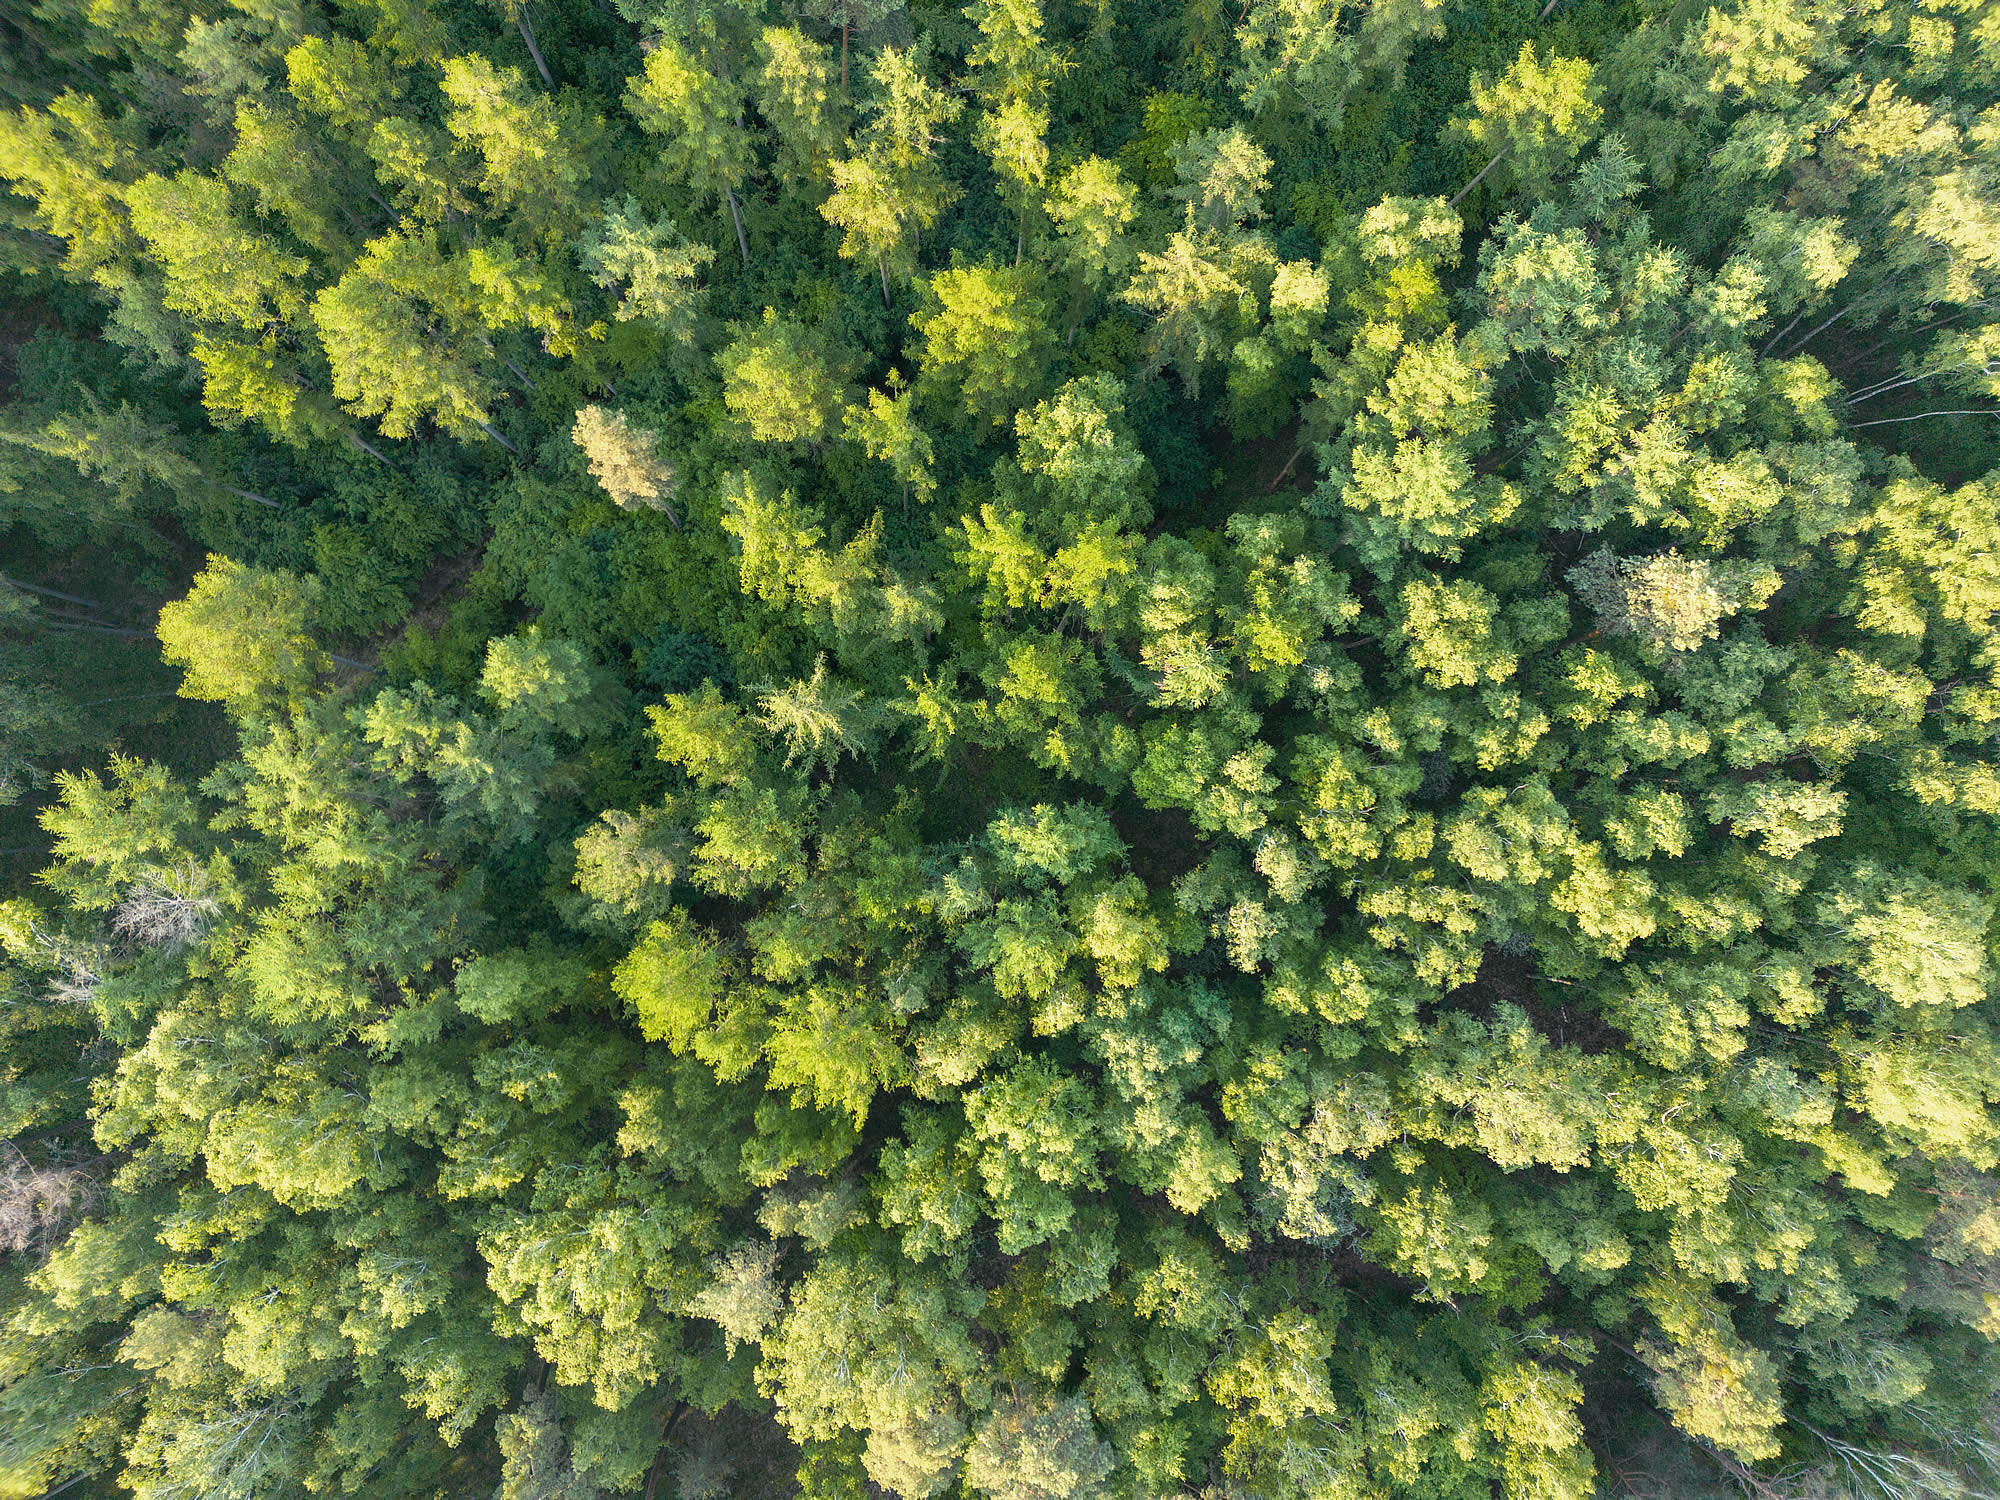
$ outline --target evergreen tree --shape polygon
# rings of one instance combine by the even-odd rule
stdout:
[[[2000,605],[2000,249],[1992,18],[1968,4],[1526,5],[1445,12],[1434,0],[1255,0],[1249,5],[696,6],[50,0],[1,22],[0,705],[0,1494],[970,1497],[1576,1500],[1611,1488],[1784,1497],[1993,1493],[2000,1375],[2000,1041],[1995,1029]]]

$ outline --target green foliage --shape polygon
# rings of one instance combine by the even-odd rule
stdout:
[[[1495,80],[1475,72],[1470,82],[1473,115],[1454,121],[1450,128],[1495,157],[1507,157],[1512,172],[1529,191],[1544,190],[1555,174],[1587,144],[1602,115],[1593,98],[1589,65],[1576,58],[1553,57],[1545,64],[1538,60],[1533,42],[1524,42],[1518,58]]]
[[[188,596],[161,611],[159,631],[166,660],[186,669],[183,691],[189,697],[222,701],[244,709],[303,698],[329,664],[312,637],[313,609],[320,591],[318,582],[247,568],[225,557],[213,556]]]
[[[2000,864],[2000,466],[1995,31],[1977,5],[1439,5],[1432,0],[720,7],[368,3],[185,9],[107,0],[38,6],[8,21],[0,319],[0,849],[20,877],[0,906],[0,1493],[718,1498],[797,1485],[809,1497],[1579,1499],[1641,1472],[1718,1475],[1756,1494],[1990,1493],[2000,1381]],[[105,674],[111,643],[178,669],[187,706],[160,700]]]
[[[1003,422],[1038,389],[1050,336],[1034,277],[1018,270],[986,267],[963,267],[940,272],[930,280],[924,308],[911,316],[911,326],[921,338],[920,367],[927,378],[955,384],[968,414]]]
[[[762,323],[745,328],[715,359],[723,379],[723,403],[757,442],[819,445],[833,432],[845,407],[851,364],[829,348],[825,339],[795,320],[780,317],[767,307]]]

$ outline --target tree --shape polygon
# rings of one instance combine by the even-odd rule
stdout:
[[[988,156],[1014,204],[1017,221],[1016,266],[1024,253],[1029,211],[1039,202],[1039,191],[1045,180],[1049,156],[1045,138],[1048,127],[1047,111],[1021,98],[1010,98],[982,117],[975,129],[975,139]]]
[[[627,79],[625,106],[647,133],[661,140],[660,163],[667,173],[693,190],[699,199],[724,199],[729,207],[744,264],[749,264],[749,249],[734,189],[754,164],[750,138],[741,120],[741,92],[712,71],[704,60],[671,38],[664,38],[648,53],[644,72]]]
[[[648,319],[678,344],[693,344],[705,290],[693,283],[716,256],[712,246],[686,241],[669,218],[647,219],[636,200],[628,194],[621,206],[609,208],[580,242],[580,263],[601,288],[620,292],[615,317],[621,321]]]
[[[1015,1399],[1001,1406],[982,1424],[966,1456],[966,1477],[973,1486],[998,1500],[1081,1500],[1099,1493],[1115,1462],[1109,1447],[1097,1438],[1088,1403],[1076,1396],[1039,1410],[1031,1403]]]
[[[1039,5],[1029,0],[976,0],[966,11],[980,29],[981,40],[968,54],[974,85],[988,105],[974,129],[974,141],[988,156],[1017,214],[1016,266],[1024,253],[1029,212],[1037,205],[1050,158],[1046,140],[1050,116],[1045,102],[1050,64],[1042,37],[1043,21]]]
[[[126,195],[134,228],[166,270],[165,305],[199,322],[217,323],[256,333],[294,321],[303,310],[305,259],[287,254],[265,237],[246,231],[232,215],[227,184],[184,172],[171,180],[152,175],[133,185]]]
[[[842,754],[861,756],[869,754],[872,732],[881,717],[855,688],[827,678],[827,659],[819,656],[811,679],[765,689],[761,695],[760,722],[783,738],[787,746],[786,766],[798,763],[808,773],[823,762],[831,770]]]
[[[573,443],[586,454],[591,473],[614,502],[624,509],[649,508],[663,512],[678,531],[680,524],[671,502],[680,485],[675,464],[658,456],[658,433],[631,425],[623,414],[592,405],[579,410],[571,435]]]
[[[795,27],[765,29],[758,44],[762,65],[756,86],[758,109],[779,138],[781,152],[780,177],[801,185],[823,179],[842,144],[844,109],[833,91],[826,52]],[[843,19],[841,90],[847,88],[846,23]]]
[[[1759,603],[1777,583],[1743,576],[1746,570],[1683,557],[1672,551],[1648,558],[1619,558],[1603,548],[1570,571],[1570,581],[1580,597],[1596,614],[1599,629],[1609,634],[1629,633],[1641,636],[1671,651],[1695,650],[1703,640],[1719,637],[1721,621],[1747,606],[1746,594]]]
[[[860,444],[869,457],[888,463],[902,485],[905,505],[913,488],[923,502],[933,498],[937,486],[931,470],[935,450],[929,436],[915,420],[916,390],[903,381],[899,372],[891,369],[887,382],[890,394],[870,389],[864,406],[848,406],[843,422],[847,438]]]
[[[1060,261],[1072,276],[1073,288],[1065,329],[1065,346],[1073,345],[1075,333],[1091,293],[1118,284],[1129,271],[1134,252],[1127,239],[1126,230],[1136,216],[1136,189],[1125,181],[1114,164],[1092,156],[1065,173],[1044,206],[1060,237]]]
[[[514,213],[538,231],[556,236],[582,219],[582,192],[588,181],[587,153],[602,124],[544,98],[527,95],[518,71],[495,68],[482,57],[451,58],[444,63],[441,88],[450,105],[444,122],[451,135],[477,148],[486,166],[481,186],[498,209]]]
[[[1041,369],[1051,338],[1034,275],[1019,268],[962,267],[940,272],[930,280],[924,308],[911,315],[911,325],[923,340],[919,362],[925,378],[953,378],[968,412],[1001,423],[1040,382]]]
[[[893,258],[901,271],[913,264],[916,206],[900,195],[885,158],[865,156],[835,161],[830,168],[833,190],[820,210],[828,221],[844,231],[839,252],[847,259],[874,262],[880,274],[884,309],[890,308],[889,266]]]
[[[1586,146],[1602,114],[1594,99],[1589,65],[1577,59],[1557,57],[1541,64],[1532,42],[1524,42],[1519,56],[1496,81],[1475,72],[1471,87],[1475,114],[1452,121],[1452,133],[1493,154],[1484,166],[1451,200],[1453,205],[1505,159],[1518,183],[1529,192],[1544,191],[1554,176]]]
[[[900,7],[892,0],[811,0],[807,10],[814,18],[838,25],[841,31],[841,62],[840,85],[844,91],[848,86],[848,59],[850,34],[856,30],[866,32],[880,25]]]
[[[1152,369],[1172,364],[1193,396],[1199,396],[1203,368],[1235,344],[1245,302],[1254,298],[1252,279],[1274,259],[1259,238],[1227,237],[1191,228],[1173,234],[1161,253],[1139,251],[1137,269],[1120,295],[1123,300],[1153,315],[1155,321],[1149,339]]]
[[[72,463],[86,477],[95,479],[113,492],[119,504],[128,504],[149,485],[158,485],[180,494],[196,494],[203,486],[202,477],[179,435],[165,424],[154,422],[130,402],[122,402],[115,411],[106,410],[95,394],[84,388],[83,410],[66,410],[48,420],[39,430],[0,433],[0,441]]]
[[[1231,346],[1255,310],[1258,286],[1276,259],[1261,235],[1242,226],[1263,215],[1261,193],[1268,184],[1269,157],[1240,129],[1191,135],[1172,150],[1177,182],[1173,195],[1184,204],[1184,228],[1170,237],[1160,253],[1140,251],[1137,270],[1120,294],[1123,300],[1155,315],[1155,324],[1148,341],[1151,370],[1173,363],[1192,395],[1198,395],[1204,365]]]
[[[212,555],[188,596],[163,608],[158,629],[166,659],[187,669],[182,692],[190,697],[224,702],[244,711],[301,698],[330,664],[312,637],[312,612],[320,587],[318,580],[246,568],[227,558]]]
[[[1234,79],[1244,105],[1255,115],[1264,115],[1281,98],[1295,97],[1324,129],[1338,129],[1357,76],[1357,42],[1352,33],[1342,33],[1342,1],[1259,0],[1246,11],[1239,32],[1240,60]]]
[[[362,44],[343,37],[308,36],[285,53],[288,90],[304,108],[328,121],[336,130],[353,139],[363,138],[376,121],[394,113],[404,94],[403,79],[379,56]],[[461,65],[478,66],[472,59],[457,59]]]
[[[820,444],[834,431],[845,405],[850,369],[812,330],[767,308],[762,323],[741,330],[737,339],[715,357],[724,381],[724,403],[757,442]]]
[[[5,141],[12,191],[35,200],[38,228],[64,241],[65,266],[76,276],[117,285],[131,250],[130,232],[121,209],[122,187],[136,175],[135,150],[127,129],[109,118],[97,98],[71,89],[50,102],[46,111],[25,108],[5,118]]]
[[[539,269],[502,246],[475,246],[457,256],[447,256],[436,232],[412,236],[394,232],[373,241],[339,282],[318,294],[313,305],[314,320],[333,375],[334,392],[355,415],[378,417],[389,436],[409,436],[421,419],[432,418],[454,432],[475,429],[494,435],[488,409],[498,393],[497,383],[481,367],[479,355],[492,349],[483,334],[517,326],[539,330],[552,342],[565,340],[568,305]]]
[[[344,263],[353,254],[356,228],[347,196],[365,197],[373,170],[351,152],[333,150],[321,135],[279,104],[247,98],[238,102],[234,125],[235,143],[218,168],[225,179],[255,200],[259,213],[277,216],[300,242],[332,264]]]
[[[928,82],[929,51],[920,46],[906,49],[884,48],[870,63],[871,88],[861,103],[867,120],[858,141],[859,153],[831,164],[834,191],[819,210],[828,221],[845,231],[839,253],[849,260],[874,260],[881,277],[885,310],[890,304],[889,277],[892,260],[903,275],[913,268],[921,233],[958,194],[943,178],[933,159],[942,128],[957,119],[963,104]]]

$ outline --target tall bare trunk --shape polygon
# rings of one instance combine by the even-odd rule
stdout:
[[[537,69],[545,85],[552,90],[556,87],[551,72],[546,63],[524,9],[516,12],[517,26],[526,44]]]
[[[361,450],[384,465],[394,470],[398,468],[395,463],[357,434],[351,431],[347,434],[351,442]]]
[[[1278,488],[1289,475],[1294,466],[1305,451],[1307,444],[1302,441],[1294,451],[1283,468],[1267,489],[1267,493],[1275,493]]]
[[[518,457],[520,451],[514,443],[490,424],[482,421],[476,424],[491,438],[497,442],[510,453]]]
[[[1510,144],[1499,151],[1474,178],[1463,187],[1448,201],[1448,207],[1454,207],[1509,154],[1512,148]]]
[[[98,602],[50,589],[0,577],[0,581],[12,587],[86,608],[98,608]]]
[[[737,201],[731,187],[725,183],[725,194],[731,214],[743,262],[747,266],[750,262],[747,240]]]
[[[665,1422],[662,1432],[660,1445],[649,1471],[642,1500],[656,1500],[660,1477],[664,1469],[667,1455],[667,1443],[673,1431],[688,1408],[685,1402],[679,1402]]]

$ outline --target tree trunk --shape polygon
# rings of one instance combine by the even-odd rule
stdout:
[[[88,608],[99,608],[98,602],[54,590],[17,581],[0,574],[0,581],[26,592],[44,596]]]
[[[54,49],[26,22],[5,9],[0,9],[0,19],[13,27],[44,53],[45,57],[61,66],[74,69],[99,88],[108,90],[112,87],[103,76],[83,62],[70,58],[61,58]]]
[[[1817,336],[1852,311],[1850,307],[1840,309],[1801,338],[1789,350],[1789,356],[1796,356]]]
[[[849,23],[844,18],[842,26],[841,85],[844,92],[847,88],[848,84]]]
[[[39,1500],[53,1500],[57,1496],[62,1494],[87,1478],[91,1477],[90,1472],[78,1475],[52,1489],[45,1491]],[[7,851],[17,853],[24,852],[36,852],[29,850]]]
[[[154,633],[150,631],[87,623],[54,620],[47,622],[49,628],[71,630],[134,639],[155,639]]]
[[[881,257],[878,261],[878,267],[881,277],[881,285],[885,311],[892,311],[889,284],[886,269],[886,259]]]
[[[178,690],[164,690],[159,692],[120,695],[92,700],[85,700],[69,706],[83,708],[132,701],[139,701],[178,696]]]
[[[1073,348],[1075,335],[1079,331],[1081,322],[1090,305],[1090,287],[1080,274],[1073,276],[1069,303],[1066,314],[1065,348]]]
[[[139,640],[157,640],[156,631],[89,623],[55,620],[47,622],[50,628],[70,630]],[[372,675],[378,670],[369,664],[328,651],[327,657],[335,663]],[[155,696],[157,695],[129,695],[134,698]],[[100,701],[120,701],[115,698]]]
[[[357,447],[384,465],[394,470],[398,469],[397,465],[356,433],[350,431],[347,436]]]
[[[1284,467],[1267,489],[1267,493],[1274,493],[1289,474],[1299,458],[1306,451],[1307,443],[1302,441],[1294,451]]]
[[[663,1427],[660,1445],[648,1474],[643,1500],[656,1500],[659,1479],[664,1468],[667,1452],[666,1444],[676,1426],[688,1408],[686,1402],[678,1402]]]
[[[1777,344],[1800,322],[1805,314],[1803,307],[1786,326],[1770,338],[1759,352],[1759,358],[1768,357]]]
[[[520,452],[517,446],[503,434],[489,424],[483,421],[476,424],[491,438],[500,444],[510,453],[518,457]]]
[[[1509,154],[1512,148],[1511,143],[1496,154],[1479,173],[1448,201],[1448,207],[1454,207],[1496,166]]]
[[[750,262],[747,240],[738,205],[731,186],[725,183],[724,188],[743,262],[747,266]]]
[[[284,508],[280,503],[256,493],[245,490],[232,485],[223,485],[224,489],[235,496],[256,502],[269,508],[281,510]]]
[[[515,19],[537,69],[545,85],[552,90],[557,87],[540,49],[525,10],[517,10]]]
[[[1953,371],[1949,369],[1938,369],[1920,375],[1890,379],[1868,388],[1848,398],[1842,405],[1849,407],[1863,403]]]
[[[1933,417],[1967,415],[2000,415],[2000,408],[1993,409],[1954,409],[1929,411],[1907,416],[1885,419],[1878,419],[1867,422],[1851,424],[1854,429],[1883,425],[1888,425]]]

